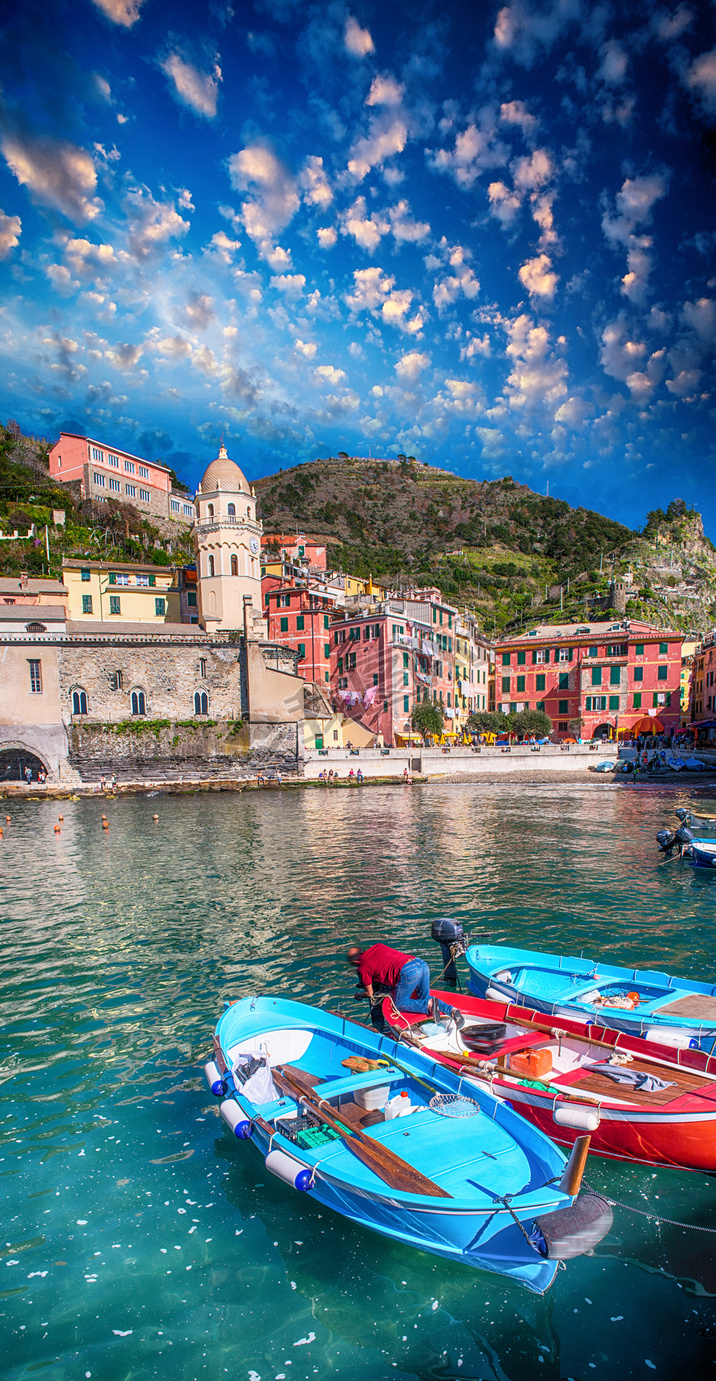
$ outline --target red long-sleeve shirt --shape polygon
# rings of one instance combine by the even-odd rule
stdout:
[[[392,989],[396,986],[403,966],[415,957],[382,944],[374,944],[361,957],[357,967],[361,982],[365,987],[377,981]]]

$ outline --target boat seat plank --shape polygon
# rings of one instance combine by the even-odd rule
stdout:
[[[705,1086],[713,1085],[712,1081],[698,1076],[686,1070],[666,1067],[640,1060],[635,1060],[626,1066],[629,1071],[650,1073],[669,1083],[671,1087],[661,1090],[651,1091],[636,1089],[616,1083],[602,1073],[586,1072],[582,1078],[570,1079],[570,1087],[597,1095],[605,1099],[615,1099],[622,1102],[651,1106],[661,1106],[672,1102],[688,1093],[701,1092]]]
[[[350,1075],[344,1078],[321,1080],[314,1084],[316,1092],[325,1097],[341,1096],[352,1092],[397,1082],[404,1081],[406,1077],[403,1072],[395,1069],[381,1069]]]
[[[677,1015],[681,1017],[687,1017],[716,1019],[716,997],[705,994],[694,994],[682,997],[667,1005],[657,1008],[658,1016],[667,1015]]]

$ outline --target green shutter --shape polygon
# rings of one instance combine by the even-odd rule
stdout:
[[[658,666],[658,681],[666,681],[668,678],[668,666],[664,665]]]
[[[609,708],[611,712],[613,710],[618,711],[619,709],[620,697],[617,695],[610,695],[609,700]]]
[[[288,632],[288,617],[280,617],[280,632]]]
[[[537,662],[537,651],[536,649],[532,649],[532,663],[534,666]]]
[[[633,694],[633,706],[636,710],[641,708],[642,696],[641,691]]]
[[[586,700],[586,708],[587,712],[591,712],[591,697],[587,695]]]
[[[510,665],[510,652],[504,652],[501,654],[502,658],[502,667]]]
[[[619,685],[621,681],[621,666],[610,666],[610,685]]]
[[[602,667],[593,667],[591,670],[591,682],[592,686],[600,686],[602,683]]]
[[[573,659],[573,653],[574,649],[570,647],[568,653],[568,660],[571,662]]]
[[[517,654],[517,665],[525,665],[526,661],[526,651],[520,649]]]
[[[544,673],[538,673],[536,677],[536,691],[544,691],[546,687],[546,677]]]
[[[635,655],[640,656],[644,655],[644,643],[637,643],[635,646]]]
[[[517,676],[517,683],[516,688],[518,693],[525,691],[525,675]]]

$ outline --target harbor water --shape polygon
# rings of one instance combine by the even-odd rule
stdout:
[[[276,1381],[491,1378],[495,1381],[710,1376],[716,1367],[716,1181],[704,1176],[589,1159],[588,1182],[634,1208],[678,1221],[679,1227],[615,1207],[613,1230],[593,1254],[568,1263],[543,1299],[503,1279],[416,1252],[352,1226],[270,1176],[250,1143],[231,1139],[202,1078],[215,1023],[227,998],[265,991],[325,1005],[367,1020],[342,957],[348,942],[384,940],[427,959],[437,976],[439,949],[429,941],[432,918],[452,915],[473,935],[488,932],[494,942],[593,956],[714,980],[716,877],[660,858],[653,838],[680,804],[714,802],[683,790],[606,783],[427,785],[56,802],[12,802],[0,847],[0,1327],[3,1381],[128,1381],[141,1378]]]

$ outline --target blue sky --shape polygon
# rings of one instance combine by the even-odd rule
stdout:
[[[64,425],[175,465],[189,483],[197,482],[223,434],[230,453],[252,478],[330,452],[390,457],[400,451],[476,478],[512,477],[635,525],[677,495],[699,506],[716,537],[714,347],[716,340],[716,11],[713,5],[512,0],[508,3],[310,3],[286,0],[202,4],[151,0],[26,0],[6,9],[0,45],[1,414],[53,439]]]

